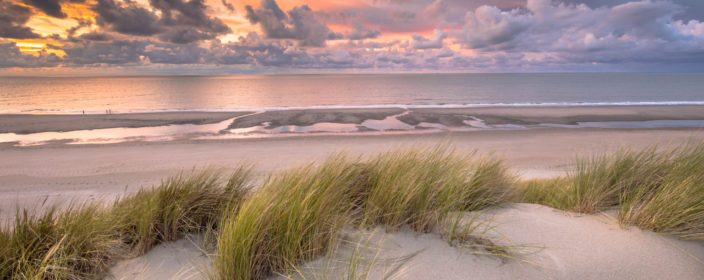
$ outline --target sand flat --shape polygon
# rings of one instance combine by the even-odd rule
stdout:
[[[252,112],[157,112],[155,113],[100,114],[74,115],[29,114],[8,114],[0,115],[0,133],[7,133],[26,134],[42,132],[61,132],[79,130],[111,128],[125,127],[129,128],[158,126],[162,126],[174,124],[210,124],[251,113]]]
[[[282,138],[154,142],[128,142],[116,144],[88,145],[64,145],[58,144],[27,147],[0,146],[0,207],[0,219],[5,219],[14,215],[16,207],[32,209],[42,205],[79,200],[111,200],[124,193],[136,191],[142,186],[149,187],[181,171],[210,166],[231,169],[243,163],[254,163],[256,174],[262,176],[270,172],[322,159],[335,152],[346,152],[352,155],[372,155],[398,146],[433,145],[443,142],[451,143],[459,152],[477,152],[484,155],[492,154],[506,159],[507,166],[524,178],[557,176],[563,174],[573,163],[575,156],[613,151],[620,147],[629,146],[636,149],[656,144],[664,146],[681,144],[691,141],[704,141],[704,131],[700,129],[574,129],[552,128],[544,129],[501,131],[476,131],[448,133],[388,135],[342,136],[311,136]]]
[[[231,124],[229,128],[244,128],[256,126],[266,123],[271,127],[287,125],[305,126],[325,122],[359,124],[366,120],[379,120],[408,110],[408,113],[398,119],[410,125],[417,125],[421,123],[435,123],[450,127],[464,126],[463,121],[476,117],[483,119],[488,124],[539,124],[543,123],[566,124],[575,124],[579,122],[619,121],[676,120],[704,120],[704,106],[694,105],[654,105],[652,106],[579,106],[561,107],[557,106],[533,107],[471,107],[449,108],[405,108],[399,107],[377,108],[313,109],[279,110],[266,111],[258,113],[241,111],[235,112],[165,112],[143,113],[71,115],[43,115],[21,114],[0,115],[0,133],[9,133],[26,134],[40,132],[58,132],[78,130],[125,127],[130,128],[157,126],[176,124],[210,124],[241,116]]]

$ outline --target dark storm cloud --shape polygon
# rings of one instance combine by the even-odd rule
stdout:
[[[159,15],[140,6],[133,2],[117,3],[113,0],[99,0],[93,9],[99,14],[97,19],[99,24],[107,27],[116,32],[129,35],[148,36],[156,35],[163,41],[181,44],[186,44],[215,38],[219,35],[226,34],[231,31],[223,22],[216,18],[206,15],[206,7],[203,1],[199,0],[184,1],[178,0],[150,0],[150,5],[159,11]]]
[[[109,27],[113,31],[124,34],[145,36],[157,34],[162,31],[162,27],[158,23],[158,17],[148,10],[139,6],[132,2],[123,3],[118,4],[113,0],[98,0],[93,9],[98,15],[97,20],[98,24]]]
[[[326,45],[326,41],[330,38],[338,38],[339,36],[331,31],[325,24],[320,22],[316,17],[315,13],[306,5],[299,6],[295,7],[286,13],[280,9],[275,0],[263,0],[260,6],[255,8],[249,5],[245,6],[246,14],[247,19],[253,24],[259,24],[266,37],[272,39],[294,39],[298,41],[300,46],[307,46],[322,47]]]
[[[23,2],[26,4],[34,7],[45,13],[47,15],[58,18],[65,18],[66,14],[62,11],[61,2],[68,2],[64,0],[24,0]]]
[[[23,39],[40,37],[40,35],[34,33],[32,29],[23,25],[29,20],[29,19],[33,12],[29,8],[3,1],[0,1],[0,37],[4,38]]]
[[[151,6],[161,11],[161,18],[160,20],[163,25],[170,25],[189,26],[194,28],[199,32],[211,34],[222,34],[231,31],[223,22],[216,18],[206,15],[206,6],[203,0],[192,0],[188,1],[178,0],[150,0]]]

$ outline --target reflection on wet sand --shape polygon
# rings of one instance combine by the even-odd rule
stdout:
[[[27,134],[0,133],[0,143],[12,143],[16,146],[30,146],[54,143],[77,144],[104,144],[134,141],[157,141],[223,139],[277,137],[285,137],[311,135],[356,135],[432,133],[446,131],[507,130],[545,128],[657,128],[704,127],[704,120],[655,120],[633,121],[604,121],[576,122],[576,124],[552,123],[519,124],[513,123],[488,124],[484,119],[470,115],[457,115],[463,120],[457,123],[447,122],[441,123],[426,121],[409,124],[403,118],[412,112],[406,109],[399,113],[388,115],[382,119],[372,118],[361,119],[356,123],[341,123],[325,121],[304,123],[306,125],[297,125],[289,124],[273,126],[271,121],[264,121],[248,127],[232,128],[233,124],[238,119],[261,115],[264,111],[247,114],[210,124],[177,124],[131,128],[127,127],[56,132],[43,132]]]

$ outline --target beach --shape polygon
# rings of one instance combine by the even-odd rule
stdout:
[[[51,205],[90,202],[109,202],[143,188],[151,188],[170,176],[207,167],[230,171],[242,164],[253,165],[255,182],[261,182],[272,173],[312,162],[319,162],[336,153],[344,153],[354,157],[369,157],[395,148],[447,144],[461,154],[492,155],[503,159],[510,172],[522,179],[558,177],[574,168],[575,158],[614,152],[621,148],[637,150],[656,145],[661,149],[704,141],[704,129],[699,127],[661,127],[637,126],[624,128],[578,126],[587,123],[704,120],[704,106],[591,106],[587,107],[465,108],[400,108],[297,110],[257,112],[211,112],[57,116],[53,115],[14,115],[10,118],[0,117],[0,130],[6,133],[39,133],[53,131],[91,130],[121,127],[139,128],[169,125],[206,125],[225,121],[229,130],[251,127],[308,126],[321,123],[352,124],[358,125],[368,120],[394,119],[410,126],[426,123],[435,123],[451,129],[430,129],[419,127],[409,130],[360,130],[353,133],[289,132],[275,134],[253,133],[237,138],[199,138],[192,135],[163,141],[127,140],[109,144],[67,144],[64,140],[20,147],[13,142],[0,144],[0,216],[4,222],[12,221],[16,209],[42,210]],[[462,274],[481,270],[480,279],[506,279],[521,276],[527,279],[554,278],[606,279],[664,277],[676,271],[679,279],[694,279],[704,271],[704,247],[698,242],[685,242],[639,230],[620,227],[614,218],[573,215],[543,206],[516,204],[498,212],[499,233],[512,237],[512,244],[535,244],[547,248],[526,258],[537,265],[500,261],[462,254],[433,236],[421,236],[407,231],[381,234],[381,239],[390,239],[397,249],[384,249],[385,254],[394,257],[426,248],[412,267],[406,279],[421,279],[438,264],[433,264],[437,256],[457,254],[462,257],[445,261],[446,279],[463,279]],[[194,262],[207,267],[209,262],[190,241],[182,241],[161,245],[143,257],[118,264],[111,272],[119,279],[129,279],[138,274],[164,279],[173,272],[187,270]],[[655,268],[659,256],[672,265]],[[573,243],[578,256],[562,247]],[[588,273],[592,265],[601,268],[598,274]],[[480,119],[482,127],[465,122]],[[573,239],[561,240],[554,237],[567,235]],[[474,265],[459,268],[463,261]],[[629,258],[638,254],[643,262]],[[553,226],[546,230],[541,223]],[[638,247],[642,253],[630,252]],[[619,251],[619,257],[609,257]]]
[[[574,125],[580,122],[673,120],[704,120],[704,106],[616,106],[589,107],[461,108],[405,109],[410,112],[396,119],[412,126],[422,122],[438,123],[447,127],[464,128],[456,130],[431,130],[427,129],[374,131],[351,133],[311,133],[247,134],[244,138],[204,140],[185,137],[169,141],[123,141],[112,144],[66,145],[63,140],[34,146],[18,147],[11,143],[0,143],[0,194],[2,218],[14,215],[14,208],[79,200],[113,199],[119,195],[157,184],[166,177],[197,168],[214,167],[230,169],[242,163],[252,164],[259,175],[326,158],[332,153],[343,152],[352,155],[371,155],[396,147],[449,143],[461,153],[494,154],[506,160],[507,165],[523,178],[562,176],[577,157],[610,152],[622,147],[637,149],[653,145],[671,146],[704,140],[704,129],[688,127],[662,128],[571,128],[558,125]],[[185,124],[207,124],[244,116],[225,125],[236,129],[266,124],[272,127],[283,125],[305,126],[318,123],[359,124],[368,119],[381,120],[404,112],[403,108],[380,108],[382,109],[292,110],[260,112],[209,112],[94,115],[17,115],[0,117],[0,131],[17,133],[84,130],[91,131],[114,127],[145,128]],[[462,122],[472,117],[481,118],[485,125],[536,125],[550,123],[557,126],[540,126],[529,129],[494,129],[468,126]]]
[[[0,275],[0,279],[68,280],[255,280],[398,279],[409,280],[512,279],[651,279],[704,280],[704,0],[479,0],[347,1],[293,0],[204,1],[200,0],[0,0]]]

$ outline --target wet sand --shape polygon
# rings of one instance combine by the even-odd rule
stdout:
[[[704,120],[704,106],[686,105],[674,106],[595,106],[573,107],[483,107],[451,108],[402,108],[398,107],[380,108],[290,110],[278,110],[259,112],[160,112],[153,113],[76,115],[0,115],[0,133],[8,133],[25,134],[41,132],[59,132],[77,130],[125,127],[131,128],[183,124],[211,124],[238,117],[228,128],[244,128],[256,126],[266,123],[271,127],[288,125],[305,126],[322,123],[360,124],[366,120],[381,120],[408,110],[409,112],[398,119],[409,125],[417,125],[421,123],[435,123],[450,127],[457,127],[466,125],[465,121],[480,118],[490,125],[501,124],[532,125],[547,123],[558,124],[575,124],[580,122],[628,121],[671,120]]]
[[[174,124],[208,124],[215,123],[232,118],[250,113],[251,112],[158,112],[152,113],[112,114],[65,115],[41,115],[19,114],[0,115],[0,133],[7,133],[26,134],[42,132],[60,132],[78,130],[111,128],[126,127],[130,128],[171,125]]]

